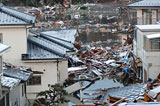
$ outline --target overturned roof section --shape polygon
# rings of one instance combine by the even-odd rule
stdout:
[[[8,77],[4,76],[3,77],[2,75],[1,80],[2,87],[12,88],[13,87],[20,83],[20,80],[15,78]]]
[[[27,25],[34,24],[35,22],[36,17],[34,15],[26,13],[21,12],[17,10],[7,7],[2,4],[0,4],[0,25]]]
[[[9,49],[10,49],[10,46],[5,45],[1,43],[0,44],[0,55],[1,55]]]
[[[144,0],[140,1],[127,5],[129,7],[160,7],[160,0]]]
[[[68,58],[67,52],[71,52],[75,51],[74,44],[75,38],[77,34],[77,30],[75,29],[68,29],[64,30],[60,30],[49,31],[35,31],[31,30],[30,32],[36,35],[37,36],[33,36],[29,35],[28,38],[28,52],[26,57],[24,56],[26,58],[21,58],[24,60],[32,60],[37,59],[44,60],[62,58]],[[54,32],[55,33],[50,33],[50,32]]]
[[[105,100],[107,100],[108,96],[109,95],[114,97],[121,98],[127,97],[126,101],[127,100],[133,102],[133,101],[138,99],[140,96],[144,94],[144,92],[146,85],[144,84],[136,84],[134,85],[129,86],[118,88],[112,89],[107,91],[105,96]]]

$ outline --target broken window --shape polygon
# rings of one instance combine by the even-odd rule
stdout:
[[[28,84],[29,85],[41,85],[41,76],[31,76],[33,77],[29,79]]]

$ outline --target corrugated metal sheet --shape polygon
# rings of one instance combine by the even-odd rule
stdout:
[[[143,1],[139,1],[128,5],[126,6],[133,7],[159,7],[160,5],[160,0],[141,0]]]
[[[8,68],[3,70],[3,75],[6,76],[18,79],[23,81],[27,81],[30,77],[32,74],[31,72],[25,72],[21,70],[17,69]]]
[[[14,86],[15,86],[20,83],[20,80],[18,79],[8,77],[4,76],[1,77],[1,82],[2,86],[6,87],[11,88]]]

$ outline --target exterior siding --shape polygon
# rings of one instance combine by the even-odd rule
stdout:
[[[3,39],[3,44],[5,44],[11,46],[12,49],[8,53],[4,54],[4,61],[11,63],[15,65],[20,65],[21,63],[21,55],[22,53],[26,53],[27,47],[26,49],[27,45],[27,34],[26,29],[23,25],[23,27],[13,26],[15,27],[0,27],[0,33],[2,33]]]

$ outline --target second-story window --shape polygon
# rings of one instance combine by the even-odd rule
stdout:
[[[150,9],[143,9],[142,11],[142,15],[143,17],[142,22],[144,25],[147,24],[152,24],[152,10]]]

